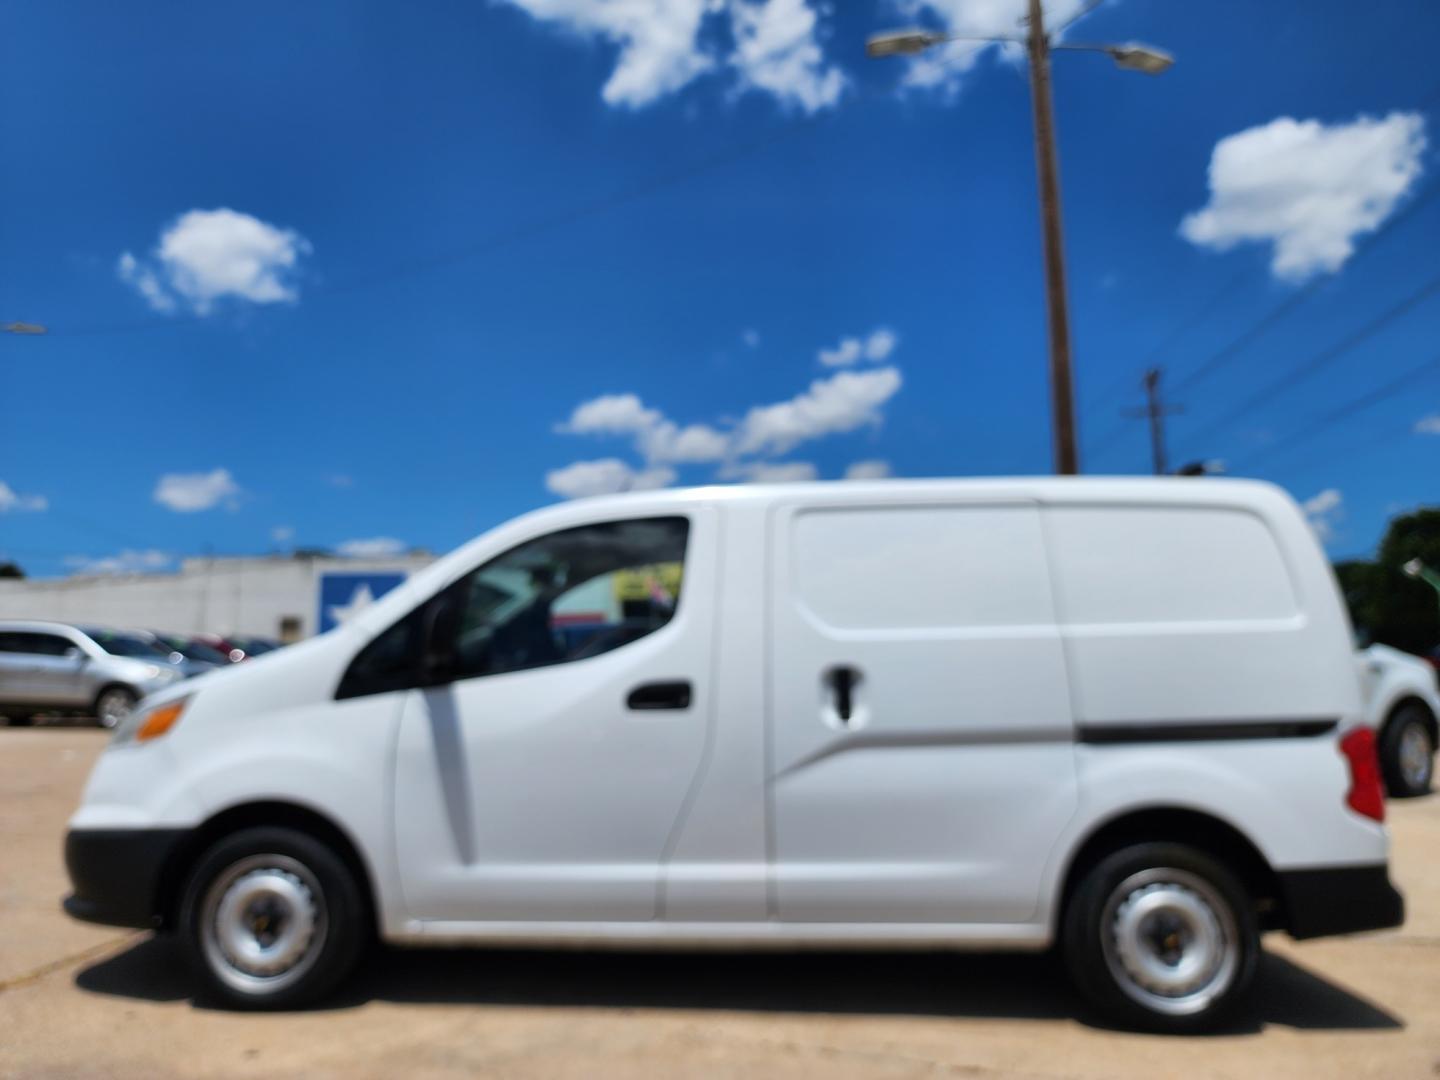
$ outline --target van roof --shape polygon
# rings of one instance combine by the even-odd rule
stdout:
[[[1119,498],[1128,501],[1143,499],[1204,503],[1247,502],[1263,494],[1281,493],[1281,489],[1264,480],[1209,477],[1087,476],[1018,476],[1010,477],[981,477],[816,481],[797,483],[720,484],[585,497],[562,505],[598,506],[609,501],[620,507],[635,501],[688,503],[701,502],[767,502],[798,497],[817,497],[862,500],[881,494],[1003,495],[1062,501],[1074,499]]]

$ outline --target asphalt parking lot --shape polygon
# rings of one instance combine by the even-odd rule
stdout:
[[[1408,899],[1408,922],[1398,931],[1300,944],[1271,935],[1254,1008],[1231,1031],[1201,1038],[1173,1039],[1105,1030],[1082,1013],[1057,964],[1046,957],[914,954],[676,955],[468,950],[379,952],[343,996],[322,1009],[292,1014],[237,1015],[197,1001],[183,960],[170,942],[149,935],[74,923],[58,910],[65,883],[60,851],[63,828],[105,733],[76,725],[0,730],[0,1073],[8,1077],[134,1077],[755,1076],[900,1077],[924,1076],[1117,1077],[1123,1076],[1440,1077],[1440,797],[1391,804],[1394,876]]]

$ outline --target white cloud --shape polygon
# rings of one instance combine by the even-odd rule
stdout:
[[[354,486],[355,481],[350,475],[344,474],[331,474],[324,477],[325,483],[333,487],[341,489],[348,489]]]
[[[1328,488],[1305,500],[1301,504],[1302,509],[1319,539],[1323,542],[1328,542],[1333,538],[1336,526],[1343,515],[1343,496],[1340,490],[1333,488]]]
[[[351,539],[338,544],[335,549],[340,556],[351,558],[385,558],[399,555],[408,550],[409,545],[399,539],[381,536],[371,538]]]
[[[1024,31],[1021,22],[1027,11],[1027,0],[891,0],[891,7],[902,22],[936,22],[949,33],[970,37],[1015,36]],[[928,49],[910,59],[903,82],[910,89],[936,91],[949,98],[957,93],[964,77],[975,65],[982,54],[989,50],[1015,61],[1024,59],[1023,45],[956,41]],[[1057,27],[1079,14],[1089,0],[1051,0],[1045,5],[1047,27]]]
[[[847,82],[843,72],[826,62],[817,35],[817,15],[813,0],[502,0],[579,38],[604,41],[618,50],[614,68],[601,90],[602,99],[612,107],[642,108],[684,88],[700,76],[727,69],[736,73],[740,89],[767,92],[784,105],[811,112],[836,104]],[[707,21],[728,17],[735,47],[723,68],[707,37]]]
[[[150,305],[155,311],[170,312],[176,308],[176,302],[172,295],[166,291],[155,271],[148,265],[142,266],[131,252],[125,251],[117,260],[117,273],[122,281],[132,285]]]
[[[158,571],[170,567],[174,558],[168,553],[154,549],[138,550],[126,549],[115,555],[98,558],[77,555],[65,557],[64,562],[75,574],[98,575],[111,575]]]
[[[889,478],[892,474],[892,467],[888,461],[876,459],[853,462],[847,469],[844,475],[845,480],[867,480]]]
[[[724,457],[728,448],[728,437],[708,425],[696,424],[682,427],[667,419],[660,410],[646,407],[641,399],[633,393],[603,395],[577,406],[569,420],[557,426],[557,431],[568,434],[595,435],[627,435],[635,437],[637,449],[649,463],[691,463],[717,461]]]
[[[845,337],[833,349],[821,349],[817,355],[820,363],[825,366],[851,366],[862,360],[874,362],[881,362],[887,359],[898,344],[898,335],[892,330],[882,327],[872,331],[866,338]]]
[[[814,481],[818,476],[818,470],[814,464],[807,462],[776,462],[755,461],[728,466],[720,471],[719,479],[738,480],[749,483],[785,483]]]
[[[566,467],[548,472],[546,476],[546,486],[549,491],[564,498],[574,498],[664,487],[674,482],[676,475],[674,470],[667,467],[659,467],[637,470],[619,459],[608,458],[590,461],[577,461]]]
[[[17,493],[5,481],[0,481],[0,513],[19,512],[41,512],[48,509],[48,499],[43,495]]]
[[[577,462],[546,474],[546,487],[555,494],[571,497],[669,485],[676,480],[675,464],[723,463],[719,479],[815,479],[815,466],[802,462],[773,462],[801,443],[882,422],[884,406],[901,387],[900,369],[891,365],[859,371],[840,371],[812,382],[808,389],[787,400],[753,407],[737,422],[679,424],[632,393],[605,394],[578,405],[567,420],[556,425],[556,432],[572,435],[629,438],[644,465],[638,469],[617,458]],[[899,340],[893,331],[880,327],[865,338],[847,339],[839,348],[856,354],[830,364],[852,364],[863,358],[878,362],[891,355]],[[857,462],[860,476],[889,474],[886,462]]]
[[[1422,418],[1415,423],[1414,428],[1415,433],[1429,435],[1440,435],[1440,412]]]
[[[761,338],[759,332],[752,328],[747,328],[742,332],[741,337],[742,343],[748,348],[756,348],[760,343]]]
[[[848,81],[839,68],[827,64],[816,36],[817,14],[806,0],[731,0],[730,7],[735,48],[730,60],[740,74],[742,88],[767,91],[784,105],[797,107],[809,115],[837,103]]]
[[[210,509],[223,502],[229,508],[234,509],[241,491],[227,468],[218,468],[208,473],[165,474],[159,480],[153,494],[153,500],[177,512],[192,512]]]
[[[702,50],[698,40],[701,23],[710,6],[709,0],[507,0],[540,21],[555,23],[578,36],[602,39],[620,49],[615,67],[600,93],[607,105],[639,108],[681,88],[715,65],[714,59]]]
[[[577,406],[569,421],[558,426],[557,431],[573,434],[638,434],[648,431],[664,418],[658,410],[646,408],[640,398],[632,393],[603,395]]]
[[[708,425],[694,424],[682,428],[666,420],[642,437],[640,449],[648,461],[654,463],[695,463],[719,461],[726,456],[729,446],[729,437]]]
[[[1318,121],[1282,117],[1221,139],[1214,148],[1209,167],[1210,200],[1205,207],[1186,216],[1179,225],[1182,237],[1199,246],[1224,251],[1244,241],[1273,244],[1271,271],[1278,278],[1293,282],[1340,269],[1353,252],[1355,238],[1378,228],[1421,174],[1425,145],[1424,119],[1420,114],[1395,112],[1382,119],[1361,116],[1353,122],[1326,125]]]
[[[735,451],[740,454],[784,454],[801,442],[831,434],[851,431],[868,424],[878,424],[881,419],[880,409],[900,388],[902,381],[899,370],[892,366],[861,372],[842,371],[829,378],[814,381],[808,390],[787,401],[753,408],[747,413],[736,434]]]
[[[198,315],[209,314],[217,300],[231,298],[259,304],[296,301],[299,291],[293,282],[300,258],[310,253],[312,245],[293,230],[276,227],[252,216],[226,208],[186,211],[162,233],[151,258],[142,261],[126,250],[117,260],[117,275],[137,290],[156,311],[170,312],[183,303]]]
[[[282,525],[272,528],[270,534],[272,541],[279,544],[283,544],[288,543],[294,539],[295,531],[293,527]]]

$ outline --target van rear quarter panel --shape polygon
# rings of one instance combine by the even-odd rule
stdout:
[[[1274,739],[1122,742],[1078,747],[1079,812],[1048,868],[1053,897],[1073,851],[1101,825],[1133,810],[1158,807],[1192,808],[1227,822],[1251,839],[1275,869],[1379,862],[1386,856],[1385,830],[1344,806],[1349,771],[1337,747],[1337,735],[1361,720],[1361,705],[1348,620],[1327,561],[1293,501],[1266,484],[1226,484],[1220,497],[1167,500],[1118,494],[1101,499],[1055,497],[1046,501],[1045,518],[1077,727],[1130,728],[1153,739],[1169,725],[1306,720],[1334,721],[1335,732],[1318,736]]]

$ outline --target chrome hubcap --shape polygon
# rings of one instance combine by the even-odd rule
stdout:
[[[225,983],[242,992],[259,995],[274,993],[298,981],[313,964],[325,939],[326,921],[321,889],[312,872],[296,860],[279,854],[248,857],[232,865],[213,882],[206,895],[202,912],[202,947],[208,964]]]
[[[1423,788],[1429,781],[1432,764],[1433,752],[1428,734],[1421,724],[1412,722],[1401,732],[1399,748],[1399,765],[1402,776],[1408,785],[1414,788]]]
[[[1167,868],[1142,871],[1124,880],[1108,901],[1103,920],[1104,954],[1113,978],[1125,993],[1146,1008],[1168,1015],[1191,1015],[1205,1010],[1232,985],[1239,966],[1238,932],[1228,904],[1206,880],[1185,871]]]
[[[127,717],[132,710],[132,703],[129,695],[119,690],[112,690],[106,692],[100,699],[97,706],[98,718],[103,727],[112,728]]]

